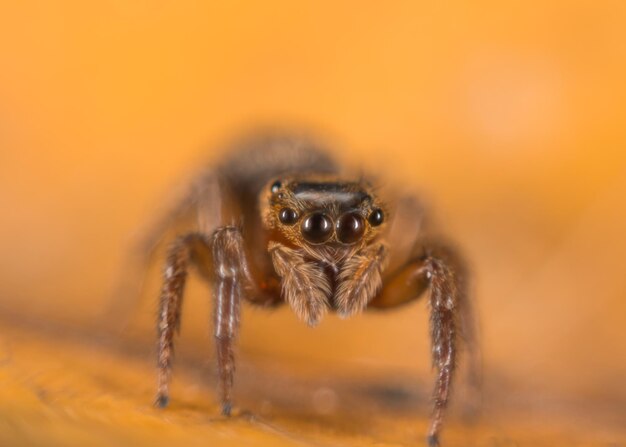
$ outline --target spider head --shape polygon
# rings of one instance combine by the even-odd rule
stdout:
[[[385,221],[386,215],[383,204],[378,201],[370,185],[363,182],[351,182],[328,177],[285,177],[273,180],[267,184],[261,198],[264,225],[278,237],[288,240],[291,244],[302,247],[311,248],[322,245],[348,248],[366,245],[376,237]]]

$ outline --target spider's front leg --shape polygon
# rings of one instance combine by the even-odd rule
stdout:
[[[224,226],[216,230],[210,238],[202,234],[192,234],[179,238],[172,247],[168,256],[164,273],[164,282],[161,295],[159,316],[158,377],[158,389],[156,404],[161,407],[167,406],[169,398],[169,382],[171,371],[174,331],[180,328],[180,312],[189,261],[193,259],[198,250],[210,250],[212,257],[212,268],[214,288],[214,333],[216,344],[222,413],[229,416],[231,409],[231,394],[235,367],[234,356],[234,343],[238,327],[241,301],[246,290],[251,283],[244,250],[243,240],[240,229],[232,226]]]
[[[456,251],[445,245],[427,242],[422,244],[417,256],[413,257],[391,275],[382,292],[370,303],[373,308],[388,308],[403,304],[418,298],[425,290],[429,289],[431,350],[433,366],[437,369],[437,377],[433,394],[433,407],[428,435],[429,446],[438,446],[441,427],[450,396],[452,381],[456,369],[459,339],[463,339],[470,350],[470,368],[476,368],[475,355],[474,324],[469,301],[466,280],[466,268]]]
[[[169,404],[169,386],[174,348],[173,343],[174,333],[180,330],[181,309],[189,262],[193,251],[199,246],[206,246],[207,242],[203,234],[192,233],[178,238],[173,244],[169,251],[163,271],[163,284],[160,297],[157,329],[158,333],[158,385],[155,405],[162,408]]]

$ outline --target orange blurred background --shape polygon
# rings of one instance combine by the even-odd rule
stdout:
[[[401,2],[391,4],[356,2],[228,2],[119,0],[46,2],[0,2],[0,294],[0,337],[19,351],[10,328],[28,318],[30,331],[57,325],[89,332],[90,326],[106,326],[112,288],[130,243],[172,189],[201,163],[220,158],[219,144],[240,132],[261,125],[309,127],[336,142],[346,163],[360,164],[423,193],[446,232],[458,241],[474,264],[485,362],[485,381],[492,409],[518,395],[530,418],[539,419],[545,402],[558,402],[614,441],[616,427],[626,426],[626,281],[624,271],[626,208],[626,5],[623,1]],[[323,369],[343,368],[354,374],[405,372],[431,382],[424,303],[388,315],[364,316],[344,323],[332,318],[313,331],[299,324],[287,309],[267,315],[259,311],[244,311],[239,357]],[[207,290],[193,279],[181,342],[209,354]],[[146,285],[146,304],[133,316],[133,337],[150,355],[158,277]],[[141,370],[150,389],[153,371],[144,365]],[[586,415],[585,405],[599,409]],[[34,359],[32,368],[46,369]]]

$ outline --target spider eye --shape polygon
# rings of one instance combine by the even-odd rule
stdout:
[[[384,221],[384,215],[382,210],[377,208],[377,209],[373,210],[369,217],[368,216],[368,220],[371,226],[377,226],[381,225]]]
[[[298,217],[298,215],[296,211],[290,208],[284,208],[280,210],[279,215],[279,219],[281,223],[288,225],[292,225],[297,221]]]
[[[332,233],[333,225],[331,219],[323,213],[313,213],[302,222],[301,229],[304,239],[311,243],[322,243],[329,239]]]
[[[345,244],[351,244],[361,239],[365,231],[364,219],[357,213],[346,213],[340,217],[337,223],[336,228],[337,237],[339,241]]]
[[[278,192],[282,186],[282,182],[279,180],[275,180],[277,181],[273,182],[270,188],[271,192],[274,193]]]

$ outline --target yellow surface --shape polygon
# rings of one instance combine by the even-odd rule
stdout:
[[[153,383],[145,379],[153,374],[152,363],[139,356],[130,354],[128,348],[94,339],[78,342],[53,331],[32,329],[27,331],[5,328],[3,341],[6,348],[0,374],[2,409],[0,424],[0,445],[84,446],[137,445],[163,446],[176,445],[299,446],[303,445],[326,446],[334,445],[351,446],[371,445],[388,446],[421,445],[427,425],[428,399],[423,384],[418,388],[410,378],[393,374],[361,379],[334,366],[332,374],[321,368],[306,368],[286,362],[278,366],[244,361],[238,375],[237,398],[240,405],[230,420],[217,416],[219,409],[211,385],[214,375],[198,361],[184,362],[177,372],[173,402],[167,410],[152,409]],[[537,403],[509,394],[510,402],[493,409],[489,403],[480,419],[469,419],[454,411],[445,436],[445,446],[556,445],[597,446],[625,439],[623,427],[617,426],[619,418],[604,406],[594,405],[595,416],[589,421],[581,409],[575,410],[557,402],[540,402],[542,408],[535,408],[534,415],[527,412]],[[599,419],[610,424],[599,429]]]
[[[408,2],[393,3],[214,2],[117,0],[0,2],[0,409],[1,445],[308,445],[410,445],[423,439],[431,380],[424,304],[344,322],[330,318],[314,331],[302,326],[286,309],[271,314],[245,309],[240,344],[241,373],[236,386],[237,405],[257,415],[223,422],[216,414],[207,324],[209,309],[206,289],[193,279],[186,305],[171,410],[152,411],[154,307],[159,280],[153,267],[140,308],[119,317],[108,313],[127,248],[168,195],[168,191],[197,166],[220,157],[219,143],[241,130],[261,124],[314,128],[338,143],[340,158],[371,168],[395,182],[419,190],[436,211],[437,221],[465,250],[475,273],[485,359],[485,416],[473,427],[462,420],[463,397],[459,396],[444,436],[445,445],[623,445],[626,422],[626,283],[623,258],[626,251],[626,3],[620,1]]]

